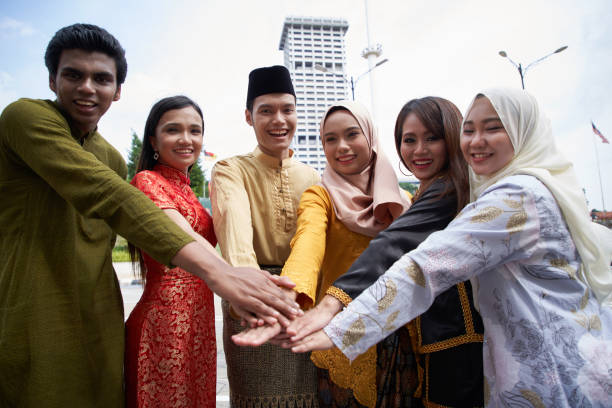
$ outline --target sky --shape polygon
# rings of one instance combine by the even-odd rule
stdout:
[[[603,144],[592,132],[591,119],[608,140],[612,140],[612,4],[607,0],[517,0],[511,1],[477,0],[456,1],[450,0],[370,0],[368,4],[370,42],[381,44],[387,62],[374,70],[374,104],[371,99],[369,78],[365,76],[356,83],[356,99],[373,108],[384,150],[396,166],[398,161],[393,142],[393,128],[397,114],[404,103],[413,98],[434,95],[452,100],[463,113],[477,92],[492,86],[520,87],[520,77],[515,67],[497,53],[504,49],[515,62],[525,65],[567,44],[567,49],[530,68],[525,75],[525,86],[538,100],[542,109],[551,120],[556,144],[573,163],[590,208],[612,210],[612,144]],[[222,158],[251,151],[256,145],[254,134],[243,118],[249,71],[257,67],[283,63],[283,53],[278,48],[285,16],[302,16],[345,18],[350,25],[346,35],[347,75],[357,77],[368,69],[367,61],[359,55],[368,44],[364,0],[214,0],[174,1],[151,0],[87,2],[23,0],[19,2],[2,1],[0,5],[0,110],[19,97],[53,98],[43,58],[47,43],[58,28],[77,22],[101,25],[118,38],[126,50],[128,73],[119,101],[114,103],[99,124],[99,131],[127,158],[132,130],[141,135],[148,112],[154,102],[165,96],[185,94],[197,101],[203,109],[205,122],[205,148]]]

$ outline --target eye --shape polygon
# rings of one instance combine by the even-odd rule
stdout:
[[[198,136],[202,134],[202,130],[198,128],[193,128],[191,131],[191,132],[193,135],[197,135]]]
[[[330,143],[336,141],[336,137],[334,136],[326,136],[324,140],[325,140],[326,143]]]
[[[402,143],[407,144],[411,144],[415,142],[415,140],[414,138],[409,136],[405,136],[402,140]]]
[[[465,135],[472,135],[474,132],[474,130],[472,129],[464,128],[462,133]]]
[[[94,78],[95,81],[102,84],[108,84],[113,82],[113,78],[111,76],[105,75],[95,75]]]
[[[426,138],[426,141],[430,142],[434,142],[437,141],[441,139],[441,137],[435,135],[431,135]]]
[[[76,80],[80,78],[80,74],[78,72],[70,71],[64,71],[62,74],[63,77],[72,80]]]
[[[295,110],[294,108],[288,108],[283,111],[287,114],[292,114]]]
[[[504,128],[501,126],[497,126],[497,125],[495,126],[487,127],[485,130],[489,132],[494,132],[499,131]]]

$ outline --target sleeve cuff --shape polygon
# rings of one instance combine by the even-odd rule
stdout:
[[[345,292],[343,290],[333,286],[331,286],[326,290],[326,295],[329,295],[337,299],[341,302],[342,302],[344,306],[347,306],[352,300],[352,298]]]

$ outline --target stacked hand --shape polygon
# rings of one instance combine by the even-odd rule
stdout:
[[[327,294],[317,306],[300,316],[294,318],[286,325],[281,321],[255,327],[251,327],[236,335],[232,336],[232,340],[239,346],[258,346],[267,342],[279,345],[284,348],[290,348],[295,352],[305,352],[315,350],[329,349],[335,345],[322,330],[342,308],[342,302]],[[290,291],[294,293],[293,298],[295,298],[295,291]]]

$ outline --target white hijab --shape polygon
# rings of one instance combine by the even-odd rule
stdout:
[[[535,176],[550,190],[561,210],[582,261],[582,267],[577,276],[592,289],[601,304],[612,305],[612,273],[609,266],[612,258],[612,231],[601,225],[591,222],[583,193],[573,171],[573,165],[558,151],[552,132],[550,122],[540,111],[535,98],[523,90],[493,88],[481,93],[489,99],[498,114],[514,148],[514,157],[507,165],[491,176],[478,176],[469,168],[470,182],[470,197],[472,202],[489,187],[501,179],[516,174],[525,174]],[[466,119],[472,108],[475,98],[467,109]]]

